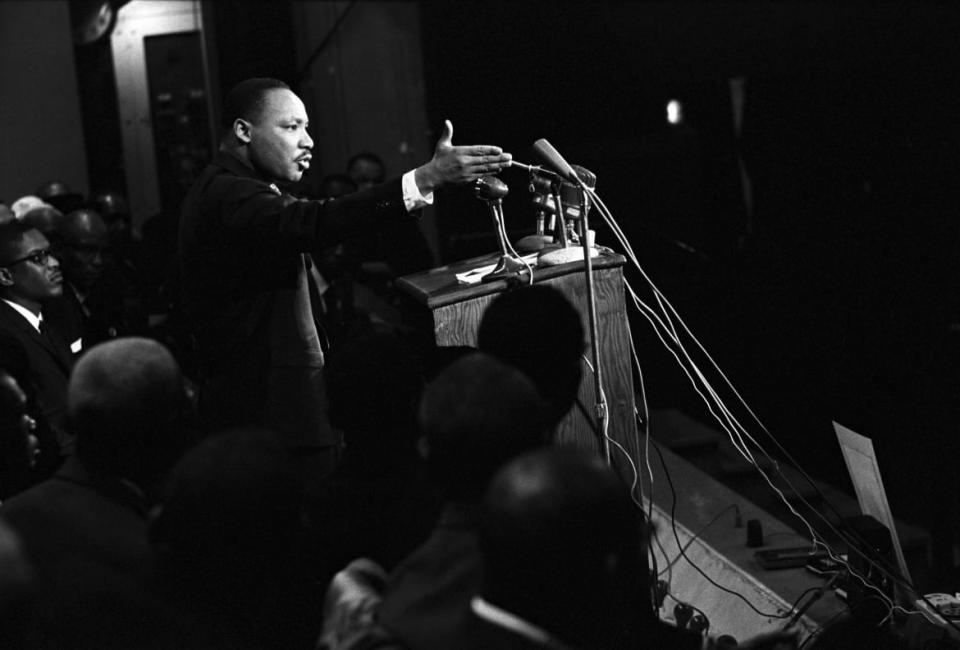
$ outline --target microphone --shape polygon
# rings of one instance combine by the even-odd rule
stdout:
[[[582,217],[580,208],[582,195],[584,191],[580,185],[574,185],[567,181],[563,181],[560,186],[560,196],[563,207],[565,216],[572,219],[579,219]],[[571,167],[579,179],[583,186],[592,190],[596,187],[596,175],[589,170],[579,165],[573,164]]]
[[[475,192],[477,197],[482,200],[488,202],[500,202],[508,193],[508,188],[506,184],[498,178],[491,176],[478,178],[475,182]]]
[[[579,184],[579,179],[573,169],[569,164],[546,139],[541,138],[533,144],[533,149],[538,156],[554,171],[562,177],[575,184]]]
[[[576,175],[585,186],[590,189],[596,189],[596,174],[582,166],[575,164],[570,166]]]

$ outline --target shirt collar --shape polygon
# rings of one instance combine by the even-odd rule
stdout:
[[[510,631],[529,640],[538,645],[555,650],[573,650],[573,648],[559,641],[545,630],[513,614],[490,603],[478,595],[471,599],[471,609],[477,617],[493,625]]]
[[[42,321],[42,315],[33,313],[33,312],[19,304],[9,300],[5,299],[2,300],[23,316],[31,325],[35,330],[40,331],[40,324]]]

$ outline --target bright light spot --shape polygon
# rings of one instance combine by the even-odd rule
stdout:
[[[681,124],[684,120],[683,109],[683,104],[674,98],[667,103],[666,108],[667,122],[673,125]]]

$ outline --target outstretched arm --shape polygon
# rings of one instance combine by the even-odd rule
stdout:
[[[470,182],[483,176],[494,174],[509,166],[512,159],[511,154],[503,152],[500,147],[489,145],[454,146],[452,142],[453,128],[451,121],[445,120],[443,133],[437,143],[433,157],[429,162],[415,169],[415,180],[418,188],[422,194],[426,195],[444,185]]]

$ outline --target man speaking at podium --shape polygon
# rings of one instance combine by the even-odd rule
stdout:
[[[345,237],[404,219],[414,222],[419,209],[432,202],[434,190],[446,184],[466,183],[510,166],[511,155],[492,145],[453,146],[452,125],[448,120],[430,161],[396,179],[329,202],[299,200],[281,190],[275,183],[298,181],[310,164],[313,145],[304,104],[286,84],[276,79],[256,78],[240,82],[225,98],[222,115],[223,130],[219,150],[184,200],[179,233],[179,249],[185,307],[195,335],[200,362],[201,409],[209,426],[262,424],[281,433],[294,453],[317,458],[327,468],[332,464],[335,441],[327,421],[321,379],[323,353],[312,305],[311,253],[336,244]]]

